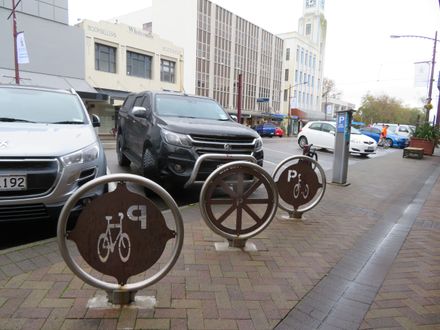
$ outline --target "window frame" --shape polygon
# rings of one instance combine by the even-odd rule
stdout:
[[[176,62],[168,59],[161,59],[160,66],[160,80],[163,82],[175,83],[176,81],[176,72],[175,74],[176,68]],[[169,71],[167,72],[164,71],[164,68],[168,68]]]
[[[153,56],[135,52],[128,50],[126,52],[126,72],[127,76],[136,77],[147,79],[152,79]],[[143,72],[141,73],[138,72],[139,65],[143,66]],[[130,65],[131,70],[128,69]]]
[[[117,48],[106,44],[95,42],[95,70],[104,72],[113,73],[117,73]],[[103,55],[108,55],[106,59],[101,57]],[[109,50],[107,54],[103,51],[106,49]]]

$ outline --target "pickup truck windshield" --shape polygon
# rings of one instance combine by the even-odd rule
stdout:
[[[32,123],[40,123],[53,124],[57,123],[70,124],[80,124],[87,123],[86,113],[81,106],[79,99],[75,95],[56,92],[27,89],[18,89],[0,88],[0,116],[5,122]]]
[[[221,107],[215,101],[195,97],[176,95],[178,96],[168,95],[156,95],[156,113],[160,116],[168,116],[184,118],[192,118],[218,120],[227,120],[230,118]]]

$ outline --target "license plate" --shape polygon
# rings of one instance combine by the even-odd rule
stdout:
[[[1,175],[0,178],[0,191],[15,191],[26,190],[27,188],[26,176],[24,175],[11,175],[5,176]]]
[[[366,151],[374,151],[374,147],[368,147],[367,146]]]

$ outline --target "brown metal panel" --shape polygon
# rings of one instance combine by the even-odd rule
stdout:
[[[120,285],[124,285],[131,276],[144,272],[154,265],[161,256],[169,239],[174,238],[176,233],[168,228],[160,209],[149,199],[141,195],[131,192],[124,183],[119,183],[116,189],[93,200],[81,213],[73,230],[68,233],[67,238],[75,242],[81,255],[90,266],[101,273],[115,277]]]

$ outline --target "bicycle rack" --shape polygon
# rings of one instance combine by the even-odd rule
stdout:
[[[138,291],[159,281],[172,269],[180,254],[183,243],[184,228],[181,214],[175,201],[162,187],[152,181],[140,176],[129,174],[113,174],[94,179],[80,187],[68,200],[61,212],[58,223],[57,232],[57,240],[62,257],[71,271],[86,283],[92,286],[107,292],[107,298],[110,303],[122,305],[133,302]],[[70,212],[84,194],[96,187],[111,182],[118,182],[115,190],[100,196],[90,202],[81,212],[75,226],[71,231],[67,231],[67,224]],[[159,208],[150,200],[142,195],[134,193],[127,188],[126,182],[137,184],[149,189],[161,198],[171,211],[175,225],[175,230],[170,230]],[[94,269],[101,273],[115,277],[119,283],[112,283],[101,280],[84,271],[78,263],[72,256],[67,246],[67,239],[74,241],[83,259]],[[129,277],[144,272],[153,266],[164,252],[167,242],[171,239],[175,239],[170,253],[169,259],[159,271],[144,280],[134,283],[127,283]],[[116,224],[112,222],[113,215],[120,219]],[[118,235],[111,235],[110,230],[119,230]]]
[[[245,161],[235,161],[221,166],[212,173],[205,182],[201,190],[199,204],[202,217],[210,229],[227,240],[230,248],[243,248],[246,250],[254,250],[256,249],[252,244],[247,244],[247,240],[261,232],[269,225],[276,213],[278,201],[278,196],[275,184],[268,173],[256,164]],[[267,205],[264,209],[264,214],[260,216],[249,205]],[[258,192],[263,196],[251,196],[261,185],[264,190]],[[223,192],[227,197],[214,197],[219,191]],[[220,244],[216,244],[217,251],[225,248]],[[250,217],[246,217],[246,212]]]
[[[301,219],[304,212],[308,211],[317,205],[324,195],[326,187],[326,177],[323,169],[318,162],[310,157],[301,155],[297,155],[285,159],[276,167],[272,176],[278,189],[279,199],[279,204],[280,208],[288,212],[286,219]]]

